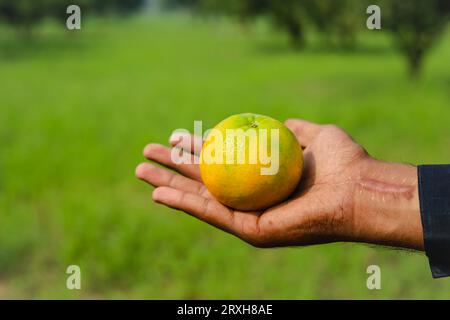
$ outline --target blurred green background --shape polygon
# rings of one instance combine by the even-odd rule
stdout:
[[[165,143],[175,128],[193,129],[193,120],[203,120],[206,128],[235,113],[250,112],[265,114],[280,119],[298,117],[321,123],[335,123],[344,128],[375,157],[397,162],[422,163],[450,163],[450,31],[444,26],[440,38],[428,51],[419,77],[410,77],[407,61],[397,48],[395,39],[388,30],[358,32],[356,44],[350,49],[327,44],[316,28],[306,30],[307,44],[300,50],[290,45],[288,35],[273,26],[270,17],[262,16],[243,22],[232,15],[196,14],[189,10],[170,10],[147,4],[147,8],[127,17],[115,14],[97,15],[83,14],[81,31],[67,31],[64,10],[61,21],[44,17],[27,36],[5,20],[0,25],[0,298],[146,298],[161,299],[194,298],[295,299],[332,298],[450,298],[450,279],[432,280],[425,255],[358,244],[334,244],[301,248],[257,249],[186,215],[151,203],[151,189],[134,177],[135,166],[143,160],[142,149],[149,142]],[[82,290],[66,290],[66,267],[72,264],[80,265],[82,274]],[[372,264],[380,265],[382,273],[382,289],[370,291],[366,286],[366,267]]]

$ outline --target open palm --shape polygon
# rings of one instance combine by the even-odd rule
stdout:
[[[304,149],[304,168],[302,180],[293,195],[284,202],[263,211],[253,212],[236,211],[219,203],[208,191],[202,182],[197,164],[175,164],[171,159],[171,149],[160,144],[149,144],[144,150],[145,157],[166,167],[174,170],[178,173],[147,163],[140,164],[136,170],[136,176],[157,188],[153,192],[153,201],[183,211],[240,238],[257,247],[268,247],[294,245],[303,245],[346,240],[350,238],[353,232],[353,215],[352,204],[355,181],[358,175],[358,168],[363,160],[369,157],[367,153],[342,130],[334,125],[320,125],[302,120],[291,119],[284,122],[294,133]],[[201,146],[201,139],[196,136],[192,145],[182,145],[183,142],[171,141],[172,146],[180,148],[196,157],[194,145]]]

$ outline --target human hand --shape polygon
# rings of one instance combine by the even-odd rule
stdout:
[[[263,211],[253,212],[243,212],[233,210],[216,201],[201,182],[198,164],[175,164],[171,159],[171,149],[157,144],[150,144],[144,150],[144,154],[148,159],[178,171],[179,175],[148,163],[142,163],[136,169],[136,176],[157,188],[153,191],[153,201],[183,211],[236,236],[257,247],[267,247],[314,244],[341,241],[363,242],[423,250],[423,240],[417,191],[417,175],[415,167],[407,165],[382,162],[374,159],[346,133],[341,129],[333,125],[319,125],[303,120],[291,119],[284,122],[294,133],[304,149],[304,169],[301,181],[296,191],[284,202]],[[199,137],[194,137],[193,145],[183,145],[183,141],[171,141],[172,146],[182,149],[193,157],[197,157],[202,143]]]

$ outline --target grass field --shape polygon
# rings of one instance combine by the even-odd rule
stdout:
[[[36,39],[27,43],[19,39],[7,28],[0,27],[0,298],[353,298],[450,298],[450,279],[432,280],[427,261],[424,255],[365,245],[336,244],[303,248],[257,249],[184,214],[151,203],[151,189],[134,177],[134,168],[142,159],[141,149],[149,142],[165,142],[175,128],[193,129],[193,120],[202,120],[207,128],[229,115],[242,112],[262,113],[282,120],[288,117],[299,117],[322,123],[336,123],[348,131],[376,157],[398,162],[425,163],[450,163],[450,31],[428,57],[422,80],[414,82],[408,79],[403,59],[392,48],[390,41],[383,32],[365,34],[357,51],[346,53],[330,51],[314,38],[308,49],[300,53],[291,50],[283,37],[260,23],[246,30],[226,20],[200,20],[181,15],[139,17],[128,20],[103,19],[86,21],[81,32],[68,34],[60,27],[48,22],[41,28]],[[366,287],[366,267],[371,264],[380,265],[382,272],[382,290],[369,291]],[[66,266],[78,264],[82,271],[82,291],[66,290]]]

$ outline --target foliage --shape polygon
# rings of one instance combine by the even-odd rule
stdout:
[[[213,0],[167,0],[173,5],[182,5],[195,11],[204,13],[219,12],[236,16],[242,21],[246,21],[254,17],[267,16],[273,21],[275,25],[289,35],[292,45],[297,48],[305,46],[306,31],[311,25],[320,33],[327,44],[349,49],[356,47],[356,39],[359,32],[365,28],[366,7],[373,2],[366,0],[261,0],[231,0],[227,1]],[[407,0],[379,0],[375,3],[381,6],[383,30],[392,33],[396,45],[407,59],[411,75],[415,76],[419,75],[424,57],[437,41],[448,20],[450,1],[446,0]]]
[[[410,0],[406,1],[390,0],[387,7],[388,11],[387,27],[394,35],[395,44],[406,57],[409,67],[411,75],[414,77],[418,76],[421,70],[423,59],[425,55],[437,41],[441,35],[448,20],[450,9],[450,2],[447,0]]]
[[[66,19],[66,8],[74,2],[67,0],[0,0],[0,20],[12,25],[17,28],[22,29],[28,34],[31,32],[31,28],[42,20],[43,18],[50,17],[60,20]],[[113,12],[126,13],[134,11],[142,6],[145,0],[79,0],[76,4],[80,6],[85,13],[104,13]]]
[[[338,1],[332,0],[303,0],[303,6],[309,20],[323,36],[327,42],[333,44],[333,42],[337,43],[339,47],[348,48],[354,48],[357,34],[365,25],[364,21],[366,17],[365,10],[367,1],[359,0],[342,0]]]

